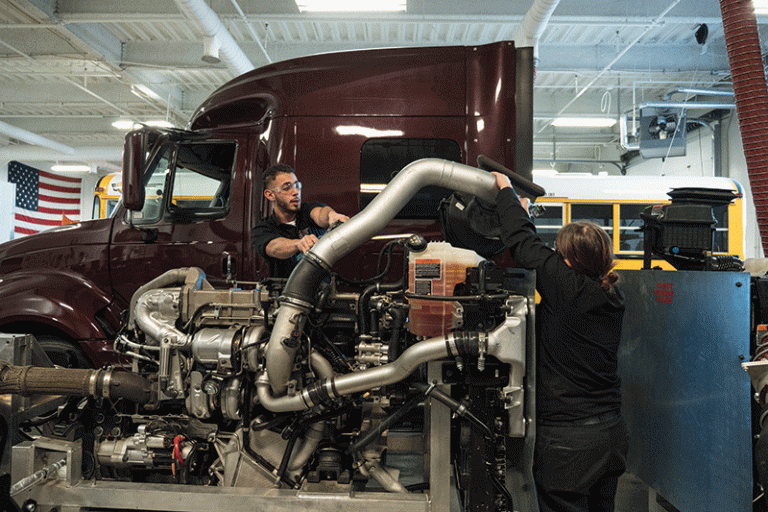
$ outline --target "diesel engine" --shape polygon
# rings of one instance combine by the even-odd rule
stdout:
[[[432,245],[416,234],[394,239],[383,247],[383,257],[395,261],[393,280],[384,272],[364,282],[347,282],[333,266],[338,259],[374,235],[412,191],[427,183],[451,187],[479,196],[491,196],[494,178],[480,170],[448,162],[424,160],[405,168],[366,210],[326,234],[301,261],[288,280],[272,279],[215,289],[198,268],[172,269],[139,289],[132,298],[114,348],[123,366],[93,370],[56,369],[4,364],[0,371],[0,392],[28,396],[59,393],[67,398],[50,411],[19,423],[26,439],[13,447],[12,495],[16,501],[48,509],[122,509],[132,501],[142,510],[210,510],[213,505],[238,510],[446,510],[491,511],[537,510],[530,472],[533,444],[533,276],[527,271],[501,268],[477,256],[475,264],[460,264],[457,282],[441,293],[430,287],[456,268],[454,247],[426,257]],[[437,322],[439,333],[423,326],[429,321]]]

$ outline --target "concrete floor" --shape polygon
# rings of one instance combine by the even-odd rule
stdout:
[[[620,479],[615,502],[616,505],[615,512],[676,512],[676,509],[669,504],[637,477],[633,474],[629,473],[625,473]]]

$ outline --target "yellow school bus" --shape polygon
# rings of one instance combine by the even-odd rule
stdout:
[[[536,204],[543,207],[543,211],[535,220],[537,232],[552,247],[559,228],[572,221],[587,220],[597,223],[611,236],[618,269],[640,269],[643,265],[643,223],[639,214],[650,205],[667,204],[672,200],[667,193],[676,188],[699,188],[735,191],[737,198],[729,204],[712,208],[716,219],[713,254],[729,254],[744,259],[744,221],[745,209],[742,186],[732,179],[719,177],[663,176],[603,176],[574,174],[535,175],[533,181],[545,189],[546,195],[537,199]],[[668,262],[654,259],[653,266],[670,270],[674,269]]]
[[[95,219],[107,218],[111,216],[120,198],[122,191],[122,180],[121,173],[114,173],[102,176],[96,184],[93,203],[92,218]]]
[[[187,208],[198,207],[208,207],[216,194],[216,189],[218,182],[193,173],[180,171],[176,173],[171,202],[175,205],[183,206]],[[93,219],[106,218],[110,217],[122,195],[122,173],[113,173],[100,178],[95,188],[92,216]],[[158,212],[161,207],[162,196],[147,195],[148,204],[157,203]],[[163,186],[161,182],[157,188],[162,190]]]

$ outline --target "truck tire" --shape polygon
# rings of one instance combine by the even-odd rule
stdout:
[[[66,368],[85,368],[83,369],[93,368],[92,364],[88,359],[84,352],[78,347],[53,335],[40,335],[35,337],[39,344],[54,365]]]

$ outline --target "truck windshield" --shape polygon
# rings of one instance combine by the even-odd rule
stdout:
[[[156,222],[166,217],[191,219],[199,217],[211,218],[226,215],[230,201],[230,184],[236,149],[235,142],[196,142],[194,143],[166,144],[155,161],[147,170],[144,177],[145,189],[145,199],[142,211],[134,213],[133,220],[136,224],[147,224]]]

